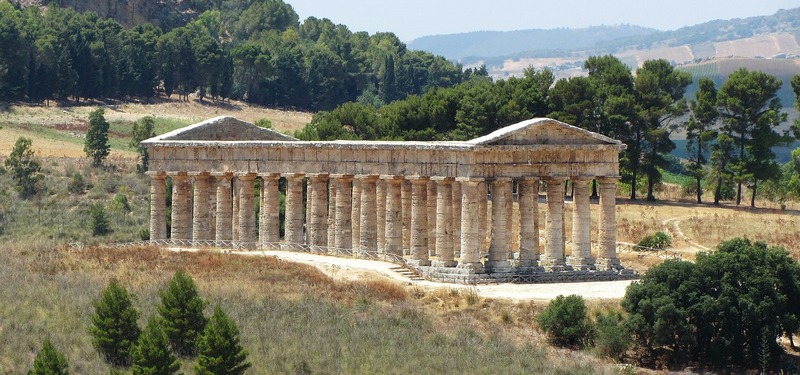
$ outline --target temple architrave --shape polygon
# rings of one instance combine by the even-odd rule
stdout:
[[[618,154],[627,147],[620,141],[548,118],[537,118],[511,125],[470,141],[424,142],[381,141],[303,141],[229,117],[218,117],[143,141],[149,153],[149,175],[152,179],[150,232],[152,241],[186,245],[231,247],[251,249],[300,248],[325,254],[333,249],[356,255],[385,254],[403,258],[406,263],[433,275],[501,275],[558,272],[617,272],[622,269],[616,251],[615,194],[619,171]],[[568,180],[572,187],[572,233],[565,233],[565,184]],[[589,183],[597,181],[599,224],[592,229]],[[172,186],[171,226],[168,233],[166,215],[166,191],[168,178]],[[280,191],[285,195],[284,233],[281,238],[279,214]],[[539,224],[539,209],[545,210],[545,223]],[[518,214],[511,214],[514,201],[518,206]],[[565,257],[568,243],[571,256]],[[512,251],[512,242],[520,244]]]

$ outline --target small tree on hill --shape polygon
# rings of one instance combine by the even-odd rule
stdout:
[[[196,287],[191,277],[180,269],[170,281],[168,287],[161,291],[161,303],[158,307],[158,311],[163,319],[163,328],[175,352],[182,356],[194,356],[197,352],[197,337],[203,332],[207,320],[203,314],[206,303],[199,295]]]
[[[140,174],[146,172],[148,168],[149,156],[147,149],[141,145],[141,142],[147,139],[155,136],[154,127],[154,118],[147,116],[135,122],[133,126],[132,137],[130,142],[130,146],[136,149],[139,154],[139,164],[137,164],[137,170]]]
[[[545,309],[536,318],[537,323],[548,335],[551,341],[556,345],[573,347],[585,344],[591,337],[591,324],[587,315],[587,308],[583,298],[577,295],[571,295],[566,297],[559,295],[556,299],[552,300]]]
[[[132,303],[132,297],[126,289],[116,280],[112,280],[97,300],[93,301],[95,311],[91,318],[90,332],[93,337],[93,344],[109,363],[115,366],[121,366],[125,367],[131,365],[131,348],[138,338],[140,333],[140,329],[137,324],[139,313]]]
[[[171,352],[168,339],[162,328],[160,323],[157,318],[151,318],[144,330],[133,347],[131,354],[132,358],[132,364],[131,373],[134,375],[169,375],[178,373],[180,365],[177,359]]]
[[[198,341],[197,347],[198,351],[198,357],[195,369],[198,375],[213,375],[218,374],[241,375],[252,365],[247,360],[248,353],[239,343],[239,331],[234,322],[217,306]]]
[[[96,167],[101,165],[104,159],[108,156],[110,148],[108,141],[109,124],[104,117],[104,111],[101,107],[90,113],[89,118],[89,123],[84,146],[84,151],[86,155],[92,159],[92,165]]]
[[[34,158],[34,152],[31,148],[32,141],[28,138],[20,137],[17,140],[11,153],[4,163],[6,167],[10,169],[12,173],[12,177],[16,184],[21,197],[26,199],[33,196],[37,193],[39,183],[43,180],[44,176],[40,174],[41,168],[40,164]]]
[[[28,375],[68,375],[69,373],[68,364],[65,356],[56,349],[52,344],[49,338],[46,338],[42,348],[37,355],[33,365],[33,369],[28,372]]]
[[[110,225],[106,213],[105,209],[102,204],[98,203],[91,206],[89,211],[91,220],[92,232],[92,236],[101,236],[107,234],[111,232]]]

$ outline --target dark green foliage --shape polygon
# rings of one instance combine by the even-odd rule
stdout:
[[[587,309],[584,299],[577,295],[571,295],[566,297],[560,295],[553,300],[548,305],[536,318],[537,323],[548,335],[551,342],[557,345],[570,347],[583,346],[591,339],[592,327],[587,315]]]
[[[637,245],[638,247],[648,249],[666,249],[672,245],[671,237],[667,233],[660,231],[655,233],[647,236],[640,241]]]
[[[256,125],[263,128],[270,129],[272,128],[272,121],[267,118],[261,118],[255,122],[255,126]]]
[[[34,360],[33,369],[28,372],[28,375],[68,375],[69,371],[68,364],[65,356],[56,349],[52,344],[49,338],[46,338],[41,349]]]
[[[192,279],[185,271],[179,270],[174,275],[166,289],[161,292],[161,303],[158,307],[158,311],[162,318],[163,329],[169,339],[171,345],[175,352],[182,356],[194,356],[197,352],[197,338],[204,330],[206,323],[206,319],[203,313],[206,303],[199,295]]]
[[[18,138],[10,155],[5,161],[5,167],[10,169],[12,177],[16,184],[20,195],[24,200],[35,195],[41,188],[39,185],[45,177],[40,173],[41,169],[40,163],[34,157],[34,152],[31,148],[32,141],[28,138],[21,137]]]
[[[169,345],[169,341],[158,319],[152,317],[136,342],[131,351],[132,361],[131,375],[166,375],[177,374],[180,368],[180,365],[177,359],[172,353]]]
[[[148,168],[149,156],[146,148],[141,145],[142,141],[155,136],[154,127],[154,119],[150,115],[139,120],[134,123],[131,137],[130,146],[137,150],[139,157],[139,162],[137,165],[137,170],[140,174],[146,172]]]
[[[765,243],[738,238],[720,243],[716,252],[699,254],[695,263],[670,260],[649,270],[640,282],[631,284],[621,304],[630,314],[627,324],[636,343],[646,351],[665,354],[670,361],[696,360],[720,366],[736,364],[755,368],[765,355],[776,359],[780,351],[775,339],[780,335],[797,332],[800,313],[800,265],[781,247],[768,247]]]
[[[110,209],[116,211],[126,214],[130,213],[132,210],[126,194],[116,194],[110,205]]]
[[[96,167],[101,165],[103,161],[108,155],[110,150],[110,146],[108,142],[108,136],[109,124],[104,117],[104,109],[99,108],[89,114],[89,123],[84,146],[84,151],[86,155],[92,159],[92,165]]]
[[[90,223],[92,230],[92,236],[101,236],[110,233],[111,231],[110,225],[106,213],[104,206],[100,203],[92,205],[89,209],[90,219]]]
[[[195,370],[198,375],[211,375],[222,374],[239,375],[244,373],[251,365],[247,360],[248,353],[239,343],[239,331],[235,323],[217,306],[214,311],[197,343],[198,355]]]
[[[73,194],[83,194],[86,190],[86,184],[81,173],[76,172],[73,176],[71,181],[68,183],[67,188],[68,191]]]
[[[599,354],[616,360],[620,360],[630,346],[631,342],[630,334],[624,324],[624,317],[617,311],[613,310],[609,310],[604,312],[598,312],[596,316],[594,327],[594,345]]]
[[[689,106],[692,114],[686,126],[687,149],[689,162],[688,169],[690,174],[695,178],[696,184],[696,193],[697,203],[702,203],[702,180],[706,175],[704,167],[707,162],[705,155],[709,148],[709,144],[717,137],[717,132],[713,128],[719,116],[719,112],[716,106],[717,96],[717,91],[713,81],[709,78],[700,78],[699,84],[699,88],[695,95],[695,99],[690,101]]]
[[[107,362],[115,366],[128,367],[131,363],[131,348],[140,336],[140,329],[137,323],[139,313],[133,305],[132,298],[128,291],[115,280],[111,280],[108,286],[102,293],[99,299],[92,302],[95,310],[91,318],[90,332],[93,337],[93,344]]]

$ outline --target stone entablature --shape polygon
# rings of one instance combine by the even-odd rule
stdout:
[[[414,142],[352,141],[306,142],[224,116],[143,141],[150,154],[151,198],[151,239],[166,240],[164,196],[167,176],[173,180],[171,239],[191,242],[224,241],[246,247],[279,243],[278,200],[279,181],[285,179],[286,210],[284,244],[306,246],[316,252],[335,247],[361,253],[377,252],[405,256],[409,263],[444,274],[503,274],[523,272],[607,269],[619,268],[616,250],[615,199],[619,152],[626,147],[619,141],[550,119],[532,119],[497,130],[491,134],[464,142]],[[564,182],[570,179],[575,187],[571,257],[565,257],[564,208]],[[600,224],[592,236],[587,183],[592,179],[597,179],[600,193]],[[546,218],[543,231],[538,222],[540,181],[546,183]],[[513,232],[512,190],[515,185],[519,193],[519,232]],[[260,179],[260,201],[254,201],[254,180]],[[512,256],[512,236],[519,236],[520,250]],[[600,259],[596,260],[591,255],[593,236]],[[260,217],[256,227],[255,206],[260,205]],[[487,210],[487,192],[491,191],[491,210]]]

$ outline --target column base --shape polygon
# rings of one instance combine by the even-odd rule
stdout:
[[[410,260],[406,260],[406,263],[413,266],[420,267],[425,266],[429,266],[431,265],[431,261],[427,259],[422,260],[412,259]]]
[[[564,259],[549,259],[545,258],[540,260],[540,266],[546,271],[554,272],[567,271],[571,271],[573,268],[565,263]]]
[[[492,273],[507,273],[512,271],[512,267],[511,262],[505,260],[497,261],[489,260],[486,264],[486,268],[487,272]]]
[[[598,258],[596,262],[596,266],[598,270],[620,270],[624,269],[620,262],[619,258]]]
[[[482,263],[480,262],[460,262],[457,266],[456,268],[462,270],[466,270],[470,273],[484,273],[485,269]]]
[[[542,272],[544,269],[538,265],[537,260],[531,259],[523,260],[512,261],[512,267],[516,268],[518,273],[523,273]]]
[[[432,267],[456,267],[459,263],[453,260],[449,261],[441,260],[433,260],[431,264]]]
[[[596,264],[595,259],[590,257],[588,258],[579,258],[571,256],[567,258],[567,264],[571,266],[575,270],[596,270]]]

